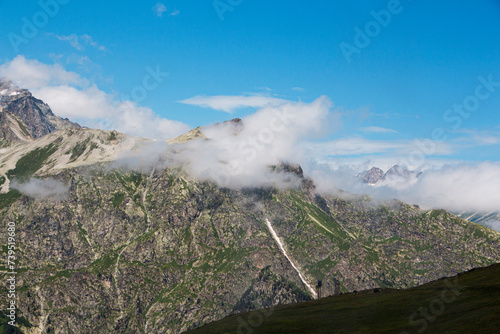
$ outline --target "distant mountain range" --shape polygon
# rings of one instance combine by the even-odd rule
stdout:
[[[365,183],[372,185],[388,180],[392,180],[396,179],[401,180],[407,180],[413,177],[418,178],[421,174],[421,172],[409,171],[406,167],[395,165],[388,170],[385,174],[384,171],[378,167],[374,167],[367,171],[363,173],[358,174],[358,178],[359,178]]]
[[[322,280],[322,296],[379,288],[409,288],[470,269],[500,262],[500,233],[460,218],[444,210],[423,210],[396,200],[376,205],[363,195],[348,198],[316,193],[314,181],[306,177],[301,167],[289,162],[268,166],[272,172],[294,181],[288,186],[223,187],[213,182],[192,177],[186,164],[172,164],[180,154],[187,155],[186,143],[200,144],[212,140],[203,126],[174,139],[156,140],[135,137],[116,132],[85,128],[54,115],[47,104],[4,80],[1,91],[3,141],[0,150],[0,220],[4,229],[9,221],[16,222],[17,312],[24,319],[20,329],[27,333],[179,333],[237,313],[315,299],[318,280]],[[238,136],[245,125],[245,120],[234,120],[219,126],[231,127],[231,138]],[[6,306],[8,293],[1,293],[0,302]],[[384,177],[407,173],[396,169]],[[1,257],[7,258],[7,246],[0,249]],[[150,146],[162,148],[153,153]],[[217,126],[210,133],[217,135]]]
[[[363,182],[370,185],[383,185],[385,181],[389,181],[409,182],[415,180],[421,176],[422,172],[412,171],[408,170],[406,167],[395,165],[386,172],[377,167],[373,167],[368,171],[358,174],[358,178]],[[498,230],[500,229],[500,202],[499,205],[499,210],[486,212],[484,211],[476,211],[472,212],[468,211],[454,211],[453,213],[464,219]]]

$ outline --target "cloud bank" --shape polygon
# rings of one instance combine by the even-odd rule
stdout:
[[[288,102],[279,106],[267,106],[244,118],[202,127],[203,136],[183,143],[172,144],[168,146],[157,143],[148,144],[141,152],[124,156],[117,166],[127,166],[133,168],[140,168],[145,164],[159,168],[167,166],[181,166],[193,176],[203,181],[212,181],[221,186],[234,188],[270,186],[284,187],[297,185],[300,180],[293,174],[279,172],[282,163],[293,163],[302,161],[302,151],[299,147],[298,142],[316,137],[326,130],[328,113],[332,102],[326,97],[321,97],[311,103],[295,102]],[[141,161],[138,167],[137,161]]]
[[[452,166],[446,165],[441,168],[425,170],[418,178],[414,175],[409,178],[395,178],[380,182],[373,186],[362,183],[351,166],[338,166],[334,168],[325,164],[313,166],[312,176],[316,181],[321,192],[333,192],[340,189],[356,194],[368,194],[377,199],[386,200],[396,198],[411,204],[417,204],[426,209],[437,208],[443,208],[454,212],[475,211],[487,212],[492,211],[500,211],[500,163],[490,162],[484,162],[477,164],[467,164],[463,163]]]
[[[192,175],[202,180],[210,180],[227,187],[290,186],[291,176],[273,172],[270,168],[283,162],[298,163],[303,167],[305,176],[313,178],[319,192],[340,194],[339,189],[353,194],[367,194],[378,200],[400,199],[411,204],[417,204],[424,208],[444,208],[455,212],[472,211],[500,211],[500,163],[486,162],[477,164],[441,158],[454,152],[454,142],[436,142],[432,155],[427,156],[419,171],[423,172],[418,178],[415,173],[408,178],[392,177],[374,186],[363,184],[356,175],[374,166],[366,157],[370,154],[386,165],[374,165],[386,169],[407,159],[409,153],[426,145],[425,139],[403,140],[370,140],[359,137],[341,138],[325,142],[313,141],[326,130],[332,103],[327,97],[321,97],[311,103],[293,102],[287,101],[275,106],[268,105],[239,121],[227,122],[200,128],[206,137],[173,146],[176,153],[168,157],[171,164],[186,167]]]

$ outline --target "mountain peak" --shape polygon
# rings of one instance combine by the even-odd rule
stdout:
[[[34,97],[29,90],[20,88],[11,81],[5,78],[0,78],[0,140],[5,140],[9,142],[21,140],[31,140],[36,139],[58,130],[72,128],[80,128],[78,124],[54,115],[50,107],[44,102]]]
[[[24,89],[21,89],[17,86],[11,81],[5,78],[0,78],[0,100],[15,96],[22,94],[26,94],[26,92],[30,94],[28,90]]]
[[[365,172],[358,175],[358,178],[362,179],[364,183],[368,184],[373,185],[377,184],[378,182],[382,182],[386,180],[397,179],[408,179],[414,176],[417,178],[421,175],[421,172],[411,171],[407,168],[403,166],[396,164],[384,173],[384,171],[377,167],[373,167],[369,170]]]
[[[364,183],[370,184],[374,184],[376,183],[384,177],[384,171],[377,167],[372,167],[371,169],[363,174],[358,175],[362,178]]]
[[[396,164],[387,171],[383,177],[383,179],[392,178],[402,178],[406,179],[414,175],[417,177],[422,173],[419,172],[411,171],[407,168]]]

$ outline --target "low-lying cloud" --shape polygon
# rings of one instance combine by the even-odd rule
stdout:
[[[213,181],[224,187],[246,187],[275,186],[279,187],[295,185],[300,180],[293,174],[280,172],[281,163],[295,163],[303,160],[303,153],[299,146],[300,141],[316,137],[326,130],[329,109],[332,102],[326,97],[321,97],[311,103],[295,102],[287,102],[278,106],[267,106],[244,118],[202,127],[203,136],[183,143],[168,145],[164,142],[149,143],[138,153],[131,153],[122,159],[118,165],[139,168],[137,161],[158,167],[166,166],[181,166],[195,177],[201,180]]]
[[[396,198],[411,204],[417,204],[427,209],[434,208],[444,208],[455,212],[476,211],[486,212],[493,211],[500,211],[500,163],[490,162],[483,163],[450,165],[437,169],[426,169],[417,179],[416,175],[412,175],[408,178],[394,178],[379,182],[375,186],[362,183],[350,166],[338,166],[335,170],[326,164],[320,165],[312,172],[313,178],[318,181],[320,192],[331,192],[340,189],[357,194],[367,194],[379,199],[391,199]]]
[[[396,198],[412,204],[417,204],[424,208],[444,208],[455,212],[474,211],[500,211],[500,163],[487,162],[476,164],[453,161],[453,166],[429,157],[426,165],[421,166],[422,175],[412,174],[407,178],[388,178],[374,186],[365,184],[357,177],[358,173],[371,167],[361,160],[350,164],[339,163],[335,165],[319,162],[323,157],[370,153],[391,153],[394,157],[405,156],[419,145],[419,140],[371,141],[360,138],[345,138],[323,143],[315,143],[310,140],[316,138],[325,130],[332,103],[327,97],[321,97],[311,103],[288,102],[275,106],[269,105],[238,121],[231,121],[200,128],[205,137],[180,144],[170,145],[168,149],[164,143],[152,151],[157,152],[160,146],[163,151],[164,165],[182,166],[194,176],[202,180],[210,180],[227,187],[288,186],[296,181],[290,174],[276,173],[269,166],[278,166],[283,162],[298,163],[303,167],[305,176],[313,178],[319,192],[340,194],[339,189],[354,194],[367,194],[378,200],[390,200]],[[443,142],[436,145],[435,155],[448,154],[454,150],[449,143]],[[147,157],[155,156],[148,152]],[[386,168],[391,165],[388,159]]]
[[[30,178],[29,181],[21,183],[15,180],[14,179],[10,185],[10,187],[18,190],[25,195],[39,199],[51,198],[52,199],[60,199],[64,198],[67,194],[69,187],[62,182],[51,178],[44,179]]]
[[[270,183],[278,177],[275,173],[270,172],[270,166],[277,166],[281,163],[300,160],[301,153],[298,149],[298,142],[321,133],[325,126],[325,122],[331,103],[327,97],[321,97],[311,103],[289,103],[276,107],[266,107],[251,115],[246,117],[240,122],[228,122],[203,128],[203,132],[209,140],[198,140],[184,144],[182,154],[193,174],[201,178],[214,180],[222,185],[233,186],[252,186]]]
[[[475,165],[462,165],[451,167],[446,167],[440,170],[431,170],[423,173],[417,182],[401,192],[402,199],[412,200],[428,207],[438,208],[439,207],[457,211],[500,211],[500,163],[485,162]]]

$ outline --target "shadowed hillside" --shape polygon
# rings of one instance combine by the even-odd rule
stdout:
[[[280,306],[274,308],[233,315],[222,320],[188,332],[189,334],[222,333],[271,333],[275,334],[286,333],[422,333],[497,333],[500,327],[500,264],[472,270],[450,278],[445,278],[417,287],[405,290],[383,289],[368,290],[358,293],[350,293],[297,304]]]

